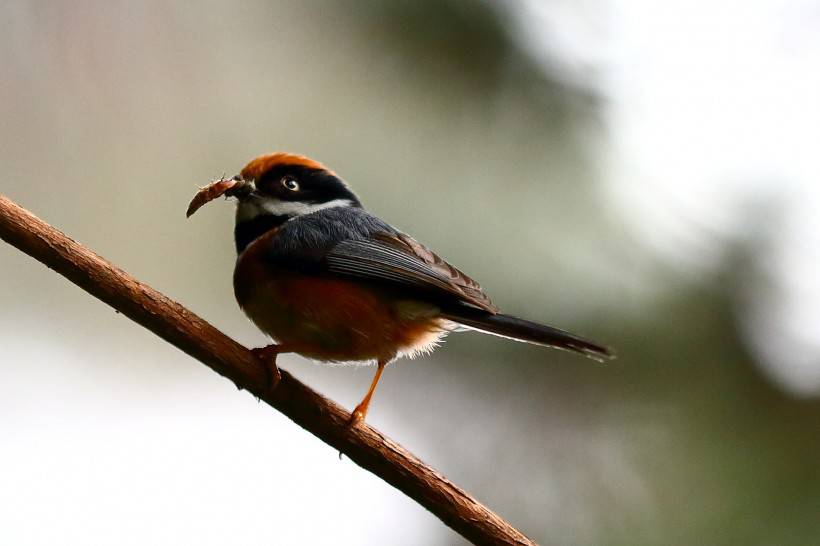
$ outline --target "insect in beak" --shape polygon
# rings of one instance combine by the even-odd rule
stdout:
[[[223,195],[226,197],[234,197],[241,201],[248,199],[255,191],[255,186],[253,182],[244,180],[239,174],[231,179],[222,178],[207,185],[199,189],[197,193],[191,201],[187,210],[186,215],[188,217],[192,216],[197,210],[209,202]]]

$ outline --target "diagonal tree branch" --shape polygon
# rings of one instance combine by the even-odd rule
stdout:
[[[534,545],[532,541],[447,479],[400,446],[364,423],[351,429],[346,427],[350,414],[338,405],[312,390],[284,370],[279,384],[272,392],[267,389],[268,378],[265,370],[248,350],[182,306],[137,280],[0,194],[0,238],[53,269],[96,297],[256,396],[329,445],[343,453],[361,467],[375,474],[419,503],[464,537],[477,544]]]

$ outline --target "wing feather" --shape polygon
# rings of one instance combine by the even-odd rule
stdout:
[[[328,274],[363,280],[369,280],[412,288],[421,296],[443,304],[464,304],[492,313],[498,312],[478,283],[442,259],[432,251],[378,218],[359,208],[333,207],[295,218],[285,223],[266,249],[266,259],[271,266],[313,274]]]
[[[484,293],[477,282],[446,262],[430,250],[408,236],[400,233],[379,233],[367,239],[355,239],[343,241],[334,246],[325,257],[329,272],[342,275],[360,278],[370,278],[413,287],[423,291],[437,292],[465,303],[493,313],[497,313],[497,308]]]

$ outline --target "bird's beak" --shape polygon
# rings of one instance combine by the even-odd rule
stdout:
[[[246,200],[256,193],[256,187],[253,180],[245,180],[241,175],[237,175],[232,178],[232,181],[236,184],[228,189],[225,194],[228,197],[234,197],[241,202]]]

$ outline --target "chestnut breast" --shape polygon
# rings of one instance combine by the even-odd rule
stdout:
[[[376,359],[391,359],[396,356],[424,351],[436,343],[446,329],[445,321],[438,318],[438,308],[431,304],[404,298],[396,290],[358,281],[318,275],[307,275],[276,267],[265,260],[264,252],[277,230],[272,230],[250,244],[238,258],[234,274],[234,288],[237,301],[249,318],[263,331],[279,343],[288,345],[304,356],[325,361],[358,361]]]

